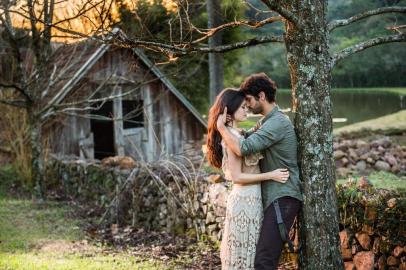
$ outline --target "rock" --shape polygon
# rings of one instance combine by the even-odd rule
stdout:
[[[343,151],[339,150],[335,151],[334,152],[334,156],[335,160],[337,160],[342,158],[346,155],[345,154]]]
[[[366,232],[369,236],[372,236],[374,234],[374,230],[373,227],[368,224],[363,224],[362,229],[362,231]]]
[[[375,140],[371,142],[371,146],[378,148],[380,146],[385,147],[383,148],[388,148],[391,144],[391,142],[389,138],[387,137],[382,138],[377,140]]]
[[[393,255],[396,257],[400,257],[403,253],[404,252],[404,248],[398,245],[398,247],[397,245],[393,251]]]
[[[387,205],[389,208],[393,208],[395,207],[397,202],[396,198],[392,198],[387,201]]]
[[[380,171],[386,171],[386,172],[390,171],[390,165],[386,162],[380,160],[376,162],[374,167],[376,167],[374,168]]]
[[[371,240],[368,234],[363,232],[361,233],[356,233],[356,235],[355,235],[358,241],[363,249],[368,250],[370,249],[370,246]]]
[[[386,153],[384,157],[385,160],[392,166],[397,165],[398,163],[396,159],[392,154]]]
[[[211,204],[225,208],[226,208],[227,201],[228,195],[227,189],[223,184],[219,183],[215,184],[210,185],[209,190],[209,196]]]
[[[343,166],[346,166],[349,162],[349,160],[345,157],[343,157],[340,161]]]
[[[223,181],[223,179],[221,175],[219,174],[212,174],[208,176],[207,179],[210,182],[216,184],[214,183],[219,183]]]
[[[345,270],[356,270],[353,261],[347,261],[349,262],[344,262],[345,268]]]
[[[224,207],[216,206],[215,208],[214,206],[214,210],[213,208],[215,216],[221,217],[225,217],[226,213],[226,207]]]
[[[348,234],[346,230],[342,230],[344,231],[340,231],[339,234],[340,238],[341,248],[349,248],[349,241]]]
[[[366,162],[363,160],[361,160],[357,162],[355,166],[355,169],[358,171],[362,172],[366,170],[367,166]]]
[[[386,257],[387,256],[383,255],[378,259],[377,265],[378,263],[378,270],[383,270],[385,269],[386,261]]]
[[[347,261],[352,260],[352,253],[351,249],[347,248],[341,248],[342,257],[344,261]]]
[[[208,206],[206,205],[204,205],[202,206],[203,214],[207,214],[207,210]]]
[[[381,241],[379,237],[376,237],[374,240],[372,250],[375,254],[378,254],[379,252],[379,248]]]
[[[213,224],[208,226],[207,227],[208,234],[212,235],[212,234],[217,228],[217,224]]]
[[[359,187],[361,189],[367,189],[373,186],[371,182],[364,176],[361,176],[359,179],[358,184],[357,182],[357,187]]]
[[[376,161],[379,160],[380,156],[380,153],[374,150],[370,152],[370,156],[372,159]]]
[[[337,178],[346,178],[349,173],[350,175],[351,171],[351,170],[347,168],[341,167],[342,168],[337,168],[336,171]]]
[[[375,164],[375,162],[373,158],[369,157],[366,159],[367,164],[368,163],[371,164]]]
[[[406,270],[406,257],[402,257],[401,260],[401,262],[399,266],[399,270]]]
[[[348,151],[348,154],[349,156],[353,161],[357,161],[359,159],[358,155],[354,149],[350,148]]]
[[[398,165],[394,165],[393,167],[392,165],[391,172],[396,174],[400,172],[401,171],[401,167]]]
[[[374,256],[373,252],[369,251],[363,251],[365,252],[360,252],[355,255],[353,260],[357,270],[373,270],[374,266]]]
[[[216,217],[215,223],[216,222],[217,224],[221,224],[224,223],[225,218],[223,217]]]
[[[387,265],[391,266],[395,266],[399,264],[399,259],[397,259],[397,258],[393,256],[389,256],[387,260]]]
[[[208,212],[206,218],[206,224],[211,224],[215,222],[215,217],[212,212]]]
[[[356,142],[356,148],[369,148],[369,144],[366,142],[360,139],[359,138]]]
[[[201,199],[200,200],[201,203],[206,204],[207,203],[209,198],[209,194],[206,192],[205,191]]]

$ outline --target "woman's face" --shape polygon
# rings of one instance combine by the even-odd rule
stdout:
[[[243,101],[241,105],[239,107],[235,112],[233,116],[234,120],[238,122],[245,121],[247,118],[248,109],[246,103],[246,101]]]

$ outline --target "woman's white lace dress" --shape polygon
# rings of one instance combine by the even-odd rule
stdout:
[[[234,184],[231,192],[228,196],[224,229],[220,251],[222,266],[222,270],[247,270],[254,269],[254,261],[256,248],[263,217],[263,209],[261,195],[261,185],[259,184],[245,185],[246,186]],[[243,157],[242,171],[246,173],[260,173],[258,162],[263,157],[259,154]],[[224,143],[222,143],[223,147],[223,156],[222,167],[226,179],[231,180],[231,173],[228,167],[228,158]],[[231,132],[239,136],[242,136],[234,129],[230,128]]]

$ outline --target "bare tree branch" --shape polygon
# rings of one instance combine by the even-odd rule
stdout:
[[[389,13],[406,13],[406,7],[402,7],[397,6],[393,7],[385,7],[367,11],[353,16],[347,19],[337,20],[333,21],[328,24],[328,28],[330,32],[331,31],[339,27],[345,26],[352,23],[368,17],[380,14]]]
[[[280,3],[277,3],[277,1],[271,0],[261,0],[269,9],[278,13],[279,14],[287,20],[294,24],[297,28],[299,26],[299,22],[298,19],[293,13],[286,9],[282,7]]]
[[[155,42],[136,40],[131,39],[125,36],[121,36],[117,39],[114,39],[109,42],[123,47],[127,47],[131,48],[138,47],[143,47],[149,49],[153,49],[161,51],[172,57],[187,55],[195,53],[222,53],[237,49],[256,45],[261,44],[275,42],[284,42],[283,36],[268,36],[258,37],[235,43],[231,44],[222,45],[213,47],[203,46],[194,46],[190,43],[180,44],[167,44]]]
[[[387,43],[398,42],[405,42],[406,40],[406,34],[401,34],[397,35],[393,35],[381,37],[379,37],[360,43],[346,48],[334,54],[332,58],[332,66],[333,66],[339,61],[348,56],[374,46]]]
[[[204,33],[206,35],[192,42],[194,44],[202,42],[204,40],[213,36],[218,32],[228,28],[234,28],[242,25],[247,26],[254,29],[259,28],[267,24],[282,20],[282,16],[279,16],[275,17],[271,17],[258,22],[246,21],[248,20],[237,21],[226,23],[214,28],[209,29],[208,31]]]

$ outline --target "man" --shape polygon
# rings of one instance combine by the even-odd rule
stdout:
[[[221,115],[217,122],[218,129],[224,141],[231,150],[240,156],[244,156],[259,152],[265,157],[260,161],[261,172],[266,172],[281,168],[289,168],[289,180],[284,184],[273,181],[264,181],[261,186],[264,211],[264,218],[256,250],[255,269],[276,270],[285,241],[290,241],[287,235],[301,207],[302,195],[300,187],[299,171],[297,163],[297,141],[293,126],[289,119],[279,108],[275,103],[276,85],[265,73],[258,73],[247,77],[240,87],[245,94],[248,107],[256,114],[260,113],[264,116],[258,123],[258,129],[248,133],[248,137],[239,139],[225,127],[226,115]]]

